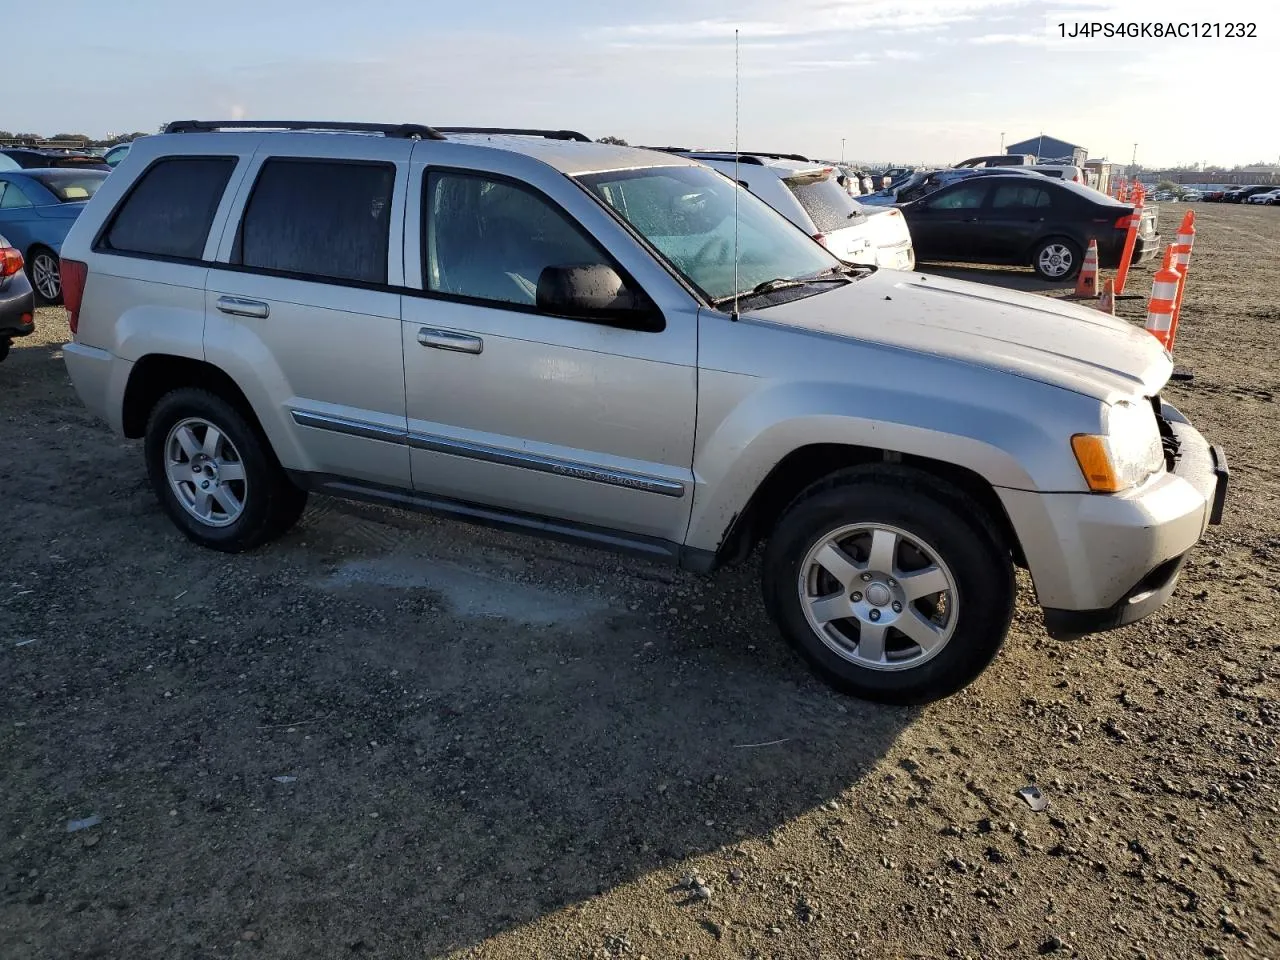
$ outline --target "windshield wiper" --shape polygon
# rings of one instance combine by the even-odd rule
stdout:
[[[759,283],[749,291],[744,291],[736,295],[730,295],[716,299],[713,303],[718,306],[735,300],[765,295],[778,291],[807,286],[812,284],[843,283],[848,282],[845,265],[839,265],[814,276],[799,278],[776,278]]]
[[[786,289],[803,286],[822,278],[810,278],[806,279],[792,278],[775,278],[758,284],[750,290],[750,295],[760,295]]]

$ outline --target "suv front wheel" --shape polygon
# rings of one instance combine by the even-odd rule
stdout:
[[[283,534],[296,522],[306,503],[306,493],[290,482],[261,433],[223,398],[204,390],[183,387],[162,397],[151,412],[146,429],[144,447],[149,477],[155,493],[175,524],[194,542],[223,552],[238,552],[251,549]]]
[[[828,683],[841,691],[874,701],[903,704],[932,702],[954,693],[978,676],[996,655],[1011,622],[1015,592],[1011,558],[982,508],[964,493],[920,471],[902,467],[870,466],[843,471],[807,489],[784,513],[767,545],[763,568],[765,603],[787,639]]]

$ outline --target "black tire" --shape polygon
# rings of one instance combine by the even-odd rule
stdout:
[[[6,359],[10,352],[12,341],[7,338],[0,338],[0,362],[2,362]]]
[[[42,291],[36,279],[37,261],[51,262],[54,269],[58,269],[60,261],[58,255],[48,248],[36,245],[31,247],[26,258],[27,275],[35,294],[35,298],[38,305],[60,305],[63,301],[60,276],[57,282],[57,289],[55,295],[51,296]]]
[[[998,652],[1011,622],[1016,592],[1011,555],[983,508],[965,493],[919,470],[893,465],[872,465],[840,471],[803,492],[784,512],[766,546],[762,570],[765,605],[787,640],[803,655],[817,674],[835,689],[867,700],[897,704],[922,704],[945,698],[966,686],[985,669]],[[895,671],[870,668],[838,654],[806,620],[800,588],[801,567],[810,549],[836,529],[854,523],[875,523],[895,527],[929,546],[951,571],[956,587],[955,630],[936,655],[917,666]]]
[[[150,482],[162,506],[183,533],[199,545],[226,552],[249,551],[282,535],[297,522],[306,504],[307,494],[292,483],[277,460],[265,436],[225,399],[209,391],[185,387],[162,396],[150,413],[145,431],[144,452]],[[173,428],[188,418],[199,418],[215,426],[234,448],[244,473],[243,507],[237,518],[226,526],[212,526],[195,517],[182,502],[166,475],[166,444]]]
[[[1068,237],[1047,237],[1036,244],[1031,255],[1030,264],[1040,278],[1050,282],[1062,283],[1073,279],[1078,273],[1083,263],[1083,254],[1080,245]],[[1065,249],[1070,258],[1070,266],[1065,272],[1055,275],[1047,270],[1040,260],[1047,248],[1058,245]]]

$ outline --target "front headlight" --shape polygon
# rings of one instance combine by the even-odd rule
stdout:
[[[1078,434],[1072,437],[1073,450],[1090,489],[1095,492],[1116,493],[1138,486],[1165,466],[1162,443],[1153,408],[1147,403],[1119,402],[1104,409],[1105,435]]]

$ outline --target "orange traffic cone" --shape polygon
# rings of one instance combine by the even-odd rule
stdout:
[[[1171,344],[1172,317],[1180,285],[1180,276],[1173,266],[1173,248],[1171,244],[1166,250],[1162,267],[1154,276],[1145,329],[1159,340],[1166,350],[1170,350]]]
[[[1176,337],[1191,255],[1195,238],[1194,211],[1187,210],[1177,233],[1177,242],[1174,247],[1175,255],[1174,267],[1180,277],[1180,282],[1170,329],[1169,346],[1172,350]]]
[[[1091,238],[1083,264],[1078,276],[1075,295],[1081,297],[1098,297],[1098,249],[1096,239]]]
[[[1115,302],[1114,281],[1109,278],[1105,284],[1103,293],[1097,305],[1097,309],[1112,316],[1115,316]]]

